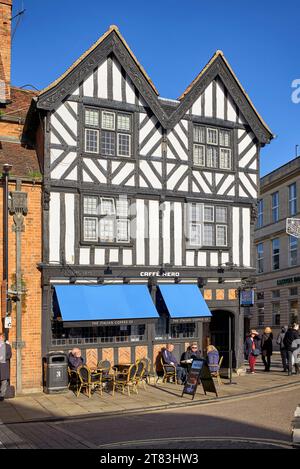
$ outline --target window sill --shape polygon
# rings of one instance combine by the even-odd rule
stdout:
[[[80,243],[80,247],[92,247],[92,246],[96,248],[107,247],[125,247],[132,248],[134,247],[133,243],[127,242],[129,243],[123,242],[95,242],[81,241]]]
[[[235,171],[232,169],[225,169],[209,167],[204,166],[200,166],[193,164],[192,166],[192,170],[213,171],[223,172],[226,174],[235,174]]]

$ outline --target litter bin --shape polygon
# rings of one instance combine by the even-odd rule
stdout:
[[[49,352],[44,360],[44,386],[43,388],[44,392],[49,394],[54,393],[66,392],[68,389],[68,362],[67,355],[62,352]]]

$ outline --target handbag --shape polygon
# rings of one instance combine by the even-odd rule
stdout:
[[[253,356],[259,356],[261,352],[260,351],[258,348],[254,348],[256,349],[253,349],[251,353],[252,353]]]

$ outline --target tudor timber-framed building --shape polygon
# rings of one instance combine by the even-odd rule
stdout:
[[[32,104],[24,134],[26,141],[37,149],[44,176],[43,203],[43,261],[41,265],[43,296],[43,353],[52,350],[69,349],[78,342],[90,363],[106,356],[113,361],[131,359],[147,354],[153,361],[158,350],[167,338],[175,342],[179,354],[190,339],[197,339],[203,348],[207,335],[221,350],[228,349],[228,316],[233,318],[233,346],[239,363],[242,353],[243,316],[236,294],[243,278],[248,278],[255,270],[252,243],[258,187],[259,159],[260,148],[272,140],[272,134],[257,112],[222,54],[219,50],[178,100],[162,98],[116,27],[112,27],[57,80],[41,92]],[[211,323],[196,327],[190,324],[173,325],[167,334],[156,326],[145,333],[145,324],[123,325],[114,322],[102,323],[103,329],[68,329],[58,331],[53,324],[53,285],[75,283],[137,283],[149,284],[153,299],[157,298],[156,289],[162,283],[194,283],[199,285],[213,315]],[[94,335],[112,335],[108,345]]]

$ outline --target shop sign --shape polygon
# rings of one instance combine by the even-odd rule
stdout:
[[[126,320],[112,320],[110,321],[91,321],[91,327],[103,326],[108,325],[118,325],[122,326],[122,325],[126,326],[135,322],[132,320],[124,321]]]
[[[254,290],[252,289],[250,290],[243,290],[241,291],[240,300],[240,305],[243,306],[253,306],[254,304]]]
[[[209,322],[211,321],[211,317],[196,317],[190,318],[186,317],[188,318],[174,319],[171,318],[171,322],[172,324],[177,323],[197,322]]]
[[[277,283],[277,285],[284,285],[289,284],[296,283],[300,282],[300,276],[294,276],[296,277],[287,278],[278,280]]]
[[[157,272],[140,272],[140,277],[179,277],[180,275],[180,273],[178,272],[164,272],[160,273],[160,271],[155,271]]]

